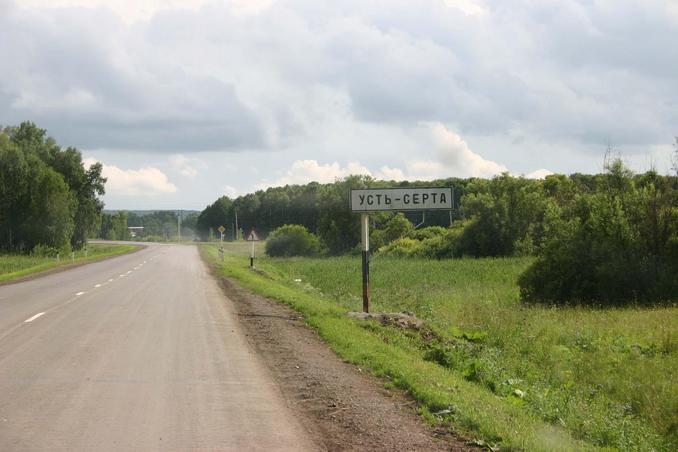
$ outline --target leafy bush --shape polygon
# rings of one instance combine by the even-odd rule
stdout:
[[[435,259],[458,257],[457,246],[457,242],[459,237],[463,230],[463,222],[456,227],[451,228],[437,227],[430,227],[419,230],[412,231],[407,237],[396,240],[387,245],[380,248],[379,251],[382,254],[403,257],[419,257]]]
[[[313,256],[320,253],[320,243],[318,238],[307,230],[304,226],[298,225],[284,225],[274,230],[267,239],[265,247],[266,254],[270,256]]]
[[[370,235],[370,248],[377,249],[407,235],[412,231],[414,227],[410,221],[401,213],[398,213],[387,220],[381,228],[377,229],[373,229]]]
[[[440,226],[430,226],[424,228],[413,230],[409,235],[412,239],[423,241],[423,240],[443,236],[447,233],[448,229],[444,227]]]
[[[36,244],[32,251],[32,255],[36,257],[56,257],[60,253],[59,249],[46,245],[40,244]],[[62,251],[62,256],[68,253]]]
[[[459,257],[457,241],[463,229],[457,228],[450,229],[440,228],[444,230],[443,234],[430,237],[422,240],[422,251],[425,257],[438,259],[445,258]]]
[[[423,249],[422,242],[407,237],[396,240],[385,246],[379,249],[380,254],[398,257],[423,257]]]
[[[505,173],[490,180],[477,180],[468,188],[468,194],[462,199],[462,211],[471,221],[467,224],[458,242],[458,251],[463,255],[478,257],[489,256],[505,256],[531,254],[541,237],[540,224],[541,226],[546,199],[541,181],[513,177]]]
[[[539,258],[519,279],[522,300],[531,302],[568,303],[601,303],[605,305],[619,305],[631,302],[644,303],[672,302],[678,299],[678,194],[676,178],[658,176],[651,172],[638,179],[618,159],[607,166],[607,172],[593,194],[578,194],[571,204],[563,206],[551,203],[546,210],[544,226],[544,240]]]

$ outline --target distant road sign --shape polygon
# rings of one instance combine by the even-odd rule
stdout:
[[[352,189],[350,197],[350,205],[352,212],[399,211],[432,210],[451,210],[453,207],[453,193],[452,188],[394,188],[372,189]]]
[[[223,234],[225,231],[225,227],[222,225],[217,228],[219,232]]]
[[[253,229],[249,234],[247,238],[247,241],[258,241],[259,239],[255,231]]]

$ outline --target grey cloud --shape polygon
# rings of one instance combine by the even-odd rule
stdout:
[[[678,24],[663,16],[662,3],[598,2],[594,4],[563,1],[536,4],[532,2],[497,2],[488,5],[488,14],[468,18],[455,10],[441,8],[439,4],[393,5],[381,16],[373,11],[363,14],[360,20],[349,22],[335,38],[328,38],[328,48],[347,70],[337,75],[350,92],[355,115],[362,119],[376,122],[385,121],[441,120],[458,126],[461,133],[482,135],[505,134],[515,129],[546,139],[576,139],[594,146],[612,139],[621,144],[661,143],[669,139],[677,118],[678,87],[669,75],[678,72],[674,55],[678,50],[672,43],[678,39]]]
[[[422,122],[441,121],[465,136],[507,136],[557,142],[575,141],[599,152],[599,145],[609,141],[622,145],[650,145],[670,141],[678,120],[678,87],[674,80],[678,50],[678,23],[661,1],[633,2],[629,0],[534,2],[524,0],[483,2],[488,14],[468,15],[439,1],[329,2],[300,0],[276,2],[261,14],[237,18],[224,4],[214,3],[196,11],[165,11],[129,27],[104,10],[71,9],[66,11],[22,13],[15,9],[0,18],[0,42],[13,44],[0,46],[0,91],[12,100],[0,100],[0,123],[30,118],[80,146],[181,151],[220,149],[277,149],[297,146],[325,124],[350,116],[357,122],[411,128]]]
[[[103,147],[128,149],[175,150],[241,149],[266,146],[256,116],[238,98],[232,85],[207,75],[187,74],[170,56],[161,62],[120,21],[101,10],[70,8],[42,14],[16,12],[0,19],[0,42],[12,44],[0,46],[0,58],[8,68],[0,73],[0,90],[9,99],[0,105],[0,122],[13,123],[26,119],[35,120],[61,141],[91,148]]]

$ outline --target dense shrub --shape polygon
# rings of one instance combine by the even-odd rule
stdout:
[[[422,252],[426,257],[438,259],[447,258],[460,257],[458,246],[458,240],[464,228],[460,226],[449,228],[439,228],[442,230],[438,234],[422,240]],[[425,228],[429,230],[433,228]]]
[[[267,239],[265,247],[266,253],[270,256],[313,256],[320,253],[320,243],[317,237],[308,231],[304,226],[298,225],[284,225],[274,230]]]
[[[60,250],[56,248],[45,245],[39,244],[33,248],[31,252],[33,256],[38,257],[56,257],[60,253],[64,255],[68,254],[69,250],[68,249]]]
[[[402,213],[398,213],[387,220],[380,228],[376,228],[371,231],[370,238],[370,247],[375,250],[396,240],[410,235],[414,228],[412,224]]]
[[[516,178],[505,173],[491,180],[477,180],[469,186],[468,193],[462,200],[462,211],[470,221],[466,226],[457,245],[460,254],[477,257],[490,256],[505,256],[531,254],[541,240],[541,225],[546,201],[542,182],[523,178]]]
[[[607,305],[621,305],[629,302],[652,303],[678,301],[678,194],[676,178],[661,176],[651,172],[637,178],[617,160],[611,163],[594,193],[577,195],[572,203],[562,206],[552,202],[546,210],[544,225],[544,240],[539,258],[520,278],[521,297],[526,301],[556,303],[599,303]]]
[[[430,226],[424,228],[413,230],[408,236],[414,239],[422,241],[426,239],[430,239],[436,237],[444,236],[449,229],[444,227],[438,226]]]
[[[423,257],[423,251],[422,242],[411,238],[406,237],[394,241],[383,247],[379,250],[380,254],[385,255],[399,257]]]
[[[464,227],[457,226],[453,228],[434,227],[430,227],[412,231],[407,237],[396,240],[379,249],[380,254],[402,257],[418,257],[435,259],[456,257],[458,255],[456,247],[457,241]]]

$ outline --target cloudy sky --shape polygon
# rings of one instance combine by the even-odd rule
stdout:
[[[80,148],[87,162],[102,161],[107,178],[106,208],[202,208],[222,194],[233,196],[269,186],[314,180],[326,182],[354,172],[387,179],[490,176],[504,171],[536,178],[549,173],[600,172],[608,143],[636,170],[668,171],[673,139],[678,131],[678,0],[349,0],[343,1],[299,0],[0,0],[0,124],[12,125],[28,118],[44,128],[62,145]]]

